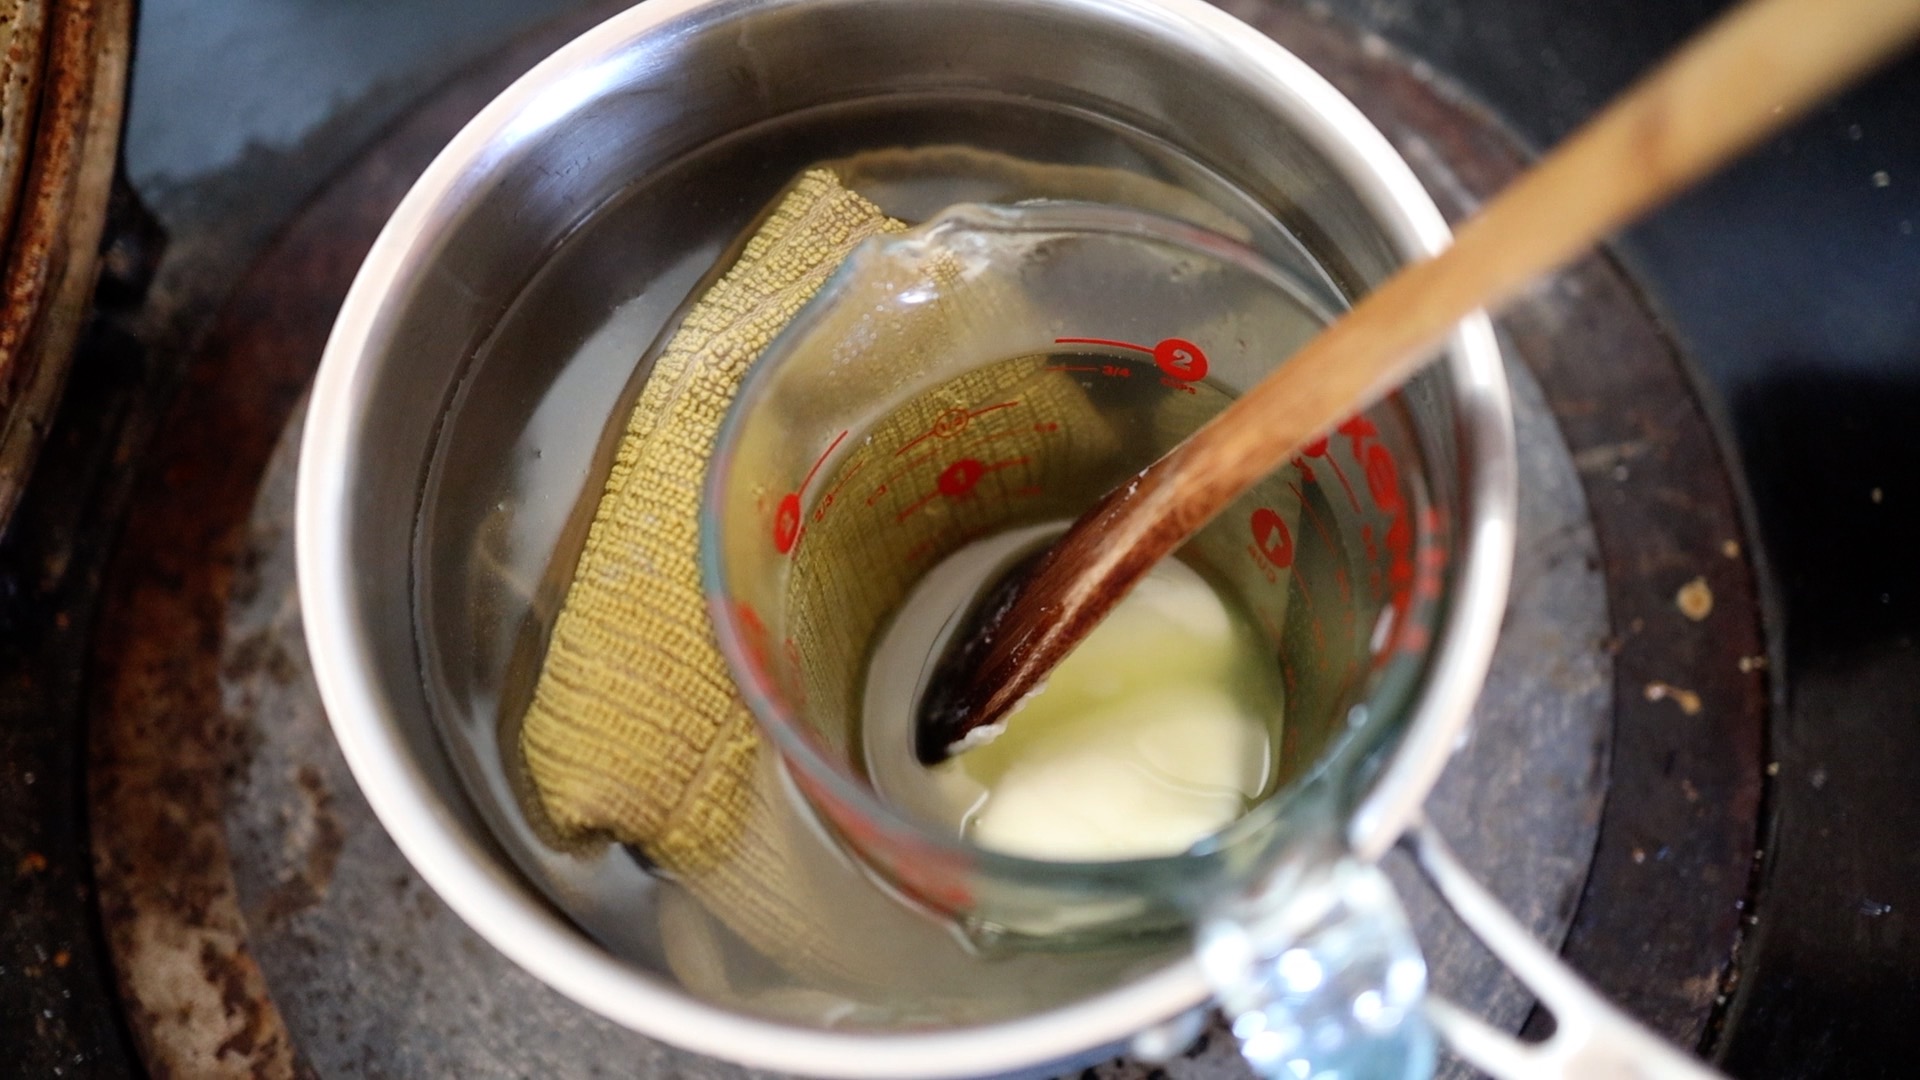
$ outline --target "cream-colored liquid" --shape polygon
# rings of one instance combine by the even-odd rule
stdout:
[[[1065,862],[1175,855],[1226,826],[1265,793],[1271,779],[1282,704],[1269,671],[1274,662],[1203,576],[1174,559],[1157,567],[1008,719],[1001,735],[928,770],[911,753],[913,711],[938,652],[979,591],[1018,554],[1058,528],[1056,524],[1002,534],[970,545],[938,566],[917,586],[878,643],[869,671],[862,729],[869,775],[882,797],[987,849]]]

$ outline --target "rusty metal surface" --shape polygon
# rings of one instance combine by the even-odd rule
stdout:
[[[32,134],[45,46],[45,0],[0,0],[0,251],[6,251],[20,191],[33,143]]]
[[[19,499],[65,382],[72,351],[89,308],[117,156],[131,44],[132,0],[61,0],[51,4],[32,143],[5,252],[4,278],[0,280],[0,529]]]
[[[693,1080],[748,1080],[766,1075],[677,1050],[631,1032],[561,997],[509,962],[464,925],[415,874],[361,797],[326,723],[306,656],[296,591],[292,532],[298,413],[289,422],[267,470],[248,527],[247,551],[229,596],[217,675],[227,715],[245,718],[247,752],[232,762],[221,816],[249,944],[303,1060],[320,1076],[589,1077],[603,1075],[677,1076]]]
[[[248,943],[222,816],[226,780],[246,759],[250,729],[223,709],[217,667],[227,598],[244,566],[247,515],[262,468],[318,357],[318,341],[376,229],[445,138],[505,84],[579,28],[577,22],[553,26],[425,105],[342,183],[324,194],[258,264],[247,280],[272,282],[265,290],[243,284],[212,331],[148,453],[146,476],[126,520],[126,541],[109,572],[95,640],[88,796],[100,912],[129,1028],[146,1069],[155,1076],[285,1076],[306,1073]]]
[[[1536,374],[1579,468],[1603,560],[1614,670],[1614,726],[1610,779],[1594,864],[1562,953],[1605,993],[1683,1045],[1712,1047],[1720,1010],[1739,974],[1736,957],[1750,911],[1759,846],[1768,706],[1767,645],[1752,555],[1730,469],[1680,355],[1640,291],[1610,256],[1585,258],[1514,303],[1498,322],[1505,341]],[[1529,155],[1500,123],[1376,37],[1351,50],[1327,21],[1271,2],[1248,1],[1223,5],[1284,40],[1359,105],[1398,147],[1453,221],[1463,217],[1524,167]],[[1690,618],[1681,591],[1698,579],[1712,598],[1711,611]]]
[[[122,187],[108,209],[119,255],[105,261],[98,305],[76,355],[70,390],[64,395],[45,456],[13,525],[0,540],[0,773],[0,1046],[7,1047],[0,1074],[31,1076],[124,1076],[134,1056],[123,1026],[95,913],[87,847],[80,704],[100,566],[111,548],[127,482],[125,422],[144,411],[147,356],[126,328],[146,291],[148,269],[160,239],[138,200]]]

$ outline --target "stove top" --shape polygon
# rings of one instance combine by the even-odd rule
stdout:
[[[445,139],[508,80],[614,6],[486,3],[436,50],[423,0],[367,17],[217,14],[215,4],[147,3],[124,186],[112,209],[107,279],[40,469],[0,554],[0,680],[16,688],[0,705],[0,1030],[24,1075],[692,1073],[742,1073],[626,1033],[544,989],[483,945],[418,881],[372,819],[338,757],[310,684],[290,582],[291,431],[334,308],[383,218]],[[1920,1007],[1920,941],[1906,928],[1920,897],[1920,807],[1897,786],[1920,759],[1920,665],[1912,661],[1915,446],[1906,433],[1920,374],[1918,136],[1893,128],[1898,104],[1920,99],[1920,65],[1909,60],[1598,256],[1534,291],[1500,322],[1519,401],[1524,509],[1514,599],[1472,743],[1450,771],[1433,813],[1472,865],[1542,938],[1634,1014],[1742,1076],[1892,1075],[1906,1017]],[[1381,126],[1456,220],[1715,6],[1681,4],[1650,11],[1478,1],[1318,5],[1249,0],[1225,5],[1319,67]],[[1429,910],[1422,922],[1440,985],[1511,1027],[1543,1027],[1521,991]],[[194,77],[195,51],[236,59],[207,83],[260,107],[210,123]],[[1163,1071],[1193,1077],[1243,1071],[1216,1036]],[[275,58],[332,39],[342,47],[272,92]],[[1120,1060],[1097,1074],[1151,1076],[1150,1067]]]

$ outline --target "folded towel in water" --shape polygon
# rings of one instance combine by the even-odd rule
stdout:
[[[736,264],[694,305],[656,362],[629,420],[547,650],[520,734],[526,767],[549,821],[568,839],[606,837],[637,846],[757,949],[784,962],[837,967],[833,957],[811,955],[815,938],[798,896],[779,885],[793,874],[777,831],[755,826],[772,818],[766,786],[756,780],[758,735],[713,638],[698,568],[698,506],[711,445],[736,389],[765,346],[864,238],[905,229],[823,170],[805,174],[747,243]]]

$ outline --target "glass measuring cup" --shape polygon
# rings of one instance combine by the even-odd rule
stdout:
[[[1008,208],[959,207],[904,235],[867,242],[768,350],[746,382],[716,445],[701,515],[703,568],[720,646],[795,784],[844,845],[905,896],[952,919],[980,944],[1055,948],[1192,925],[1198,961],[1250,1065],[1271,1077],[1423,1077],[1434,1069],[1438,1034],[1469,1062],[1499,1075],[1646,1075],[1694,1080],[1713,1075],[1592,993],[1469,876],[1421,815],[1420,748],[1450,729],[1419,710],[1462,670],[1438,660],[1466,574],[1450,534],[1469,531],[1458,432],[1433,369],[1315,443],[1224,511],[1179,553],[1254,612],[1286,684],[1279,788],[1237,821],[1177,856],[1105,862],[1047,862],[972,847],[882,802],[860,776],[855,695],[874,636],[924,569],[977,537],[1077,513],[1162,453],[1318,330],[1341,300],[1304,254],[1282,266],[1202,231],[1117,210],[1065,203]],[[1374,862],[1379,839],[1403,839],[1455,915],[1551,1008],[1560,1028],[1547,1042],[1525,1047],[1427,991],[1425,963],[1392,887]],[[1135,1047],[1191,1037],[1191,1017],[1172,1020]],[[1379,827],[1381,789],[1395,789],[1402,818]]]
[[[1447,522],[1459,512],[1452,427],[1442,392],[1420,381],[1316,443],[1225,511],[1181,553],[1244,609],[1272,656],[1285,698],[1274,792],[1236,822],[1179,856],[1101,862],[1046,862],[981,849],[939,832],[878,797],[863,775],[860,691],[874,638],[925,570],[976,538],[1049,521],[1066,521],[1165,452],[1316,333],[1345,300],[1304,251],[1284,267],[1201,230],[1110,208],[1057,203],[1005,208],[959,207],[902,236],[876,239],[856,252],[750,373],[715,449],[703,511],[703,559],[717,635],[745,695],[807,799],[848,848],[893,886],[982,938],[1053,948],[1188,925],[1211,899],[1240,887],[1286,836],[1336,831],[1402,727],[1439,631],[1452,569]]]

